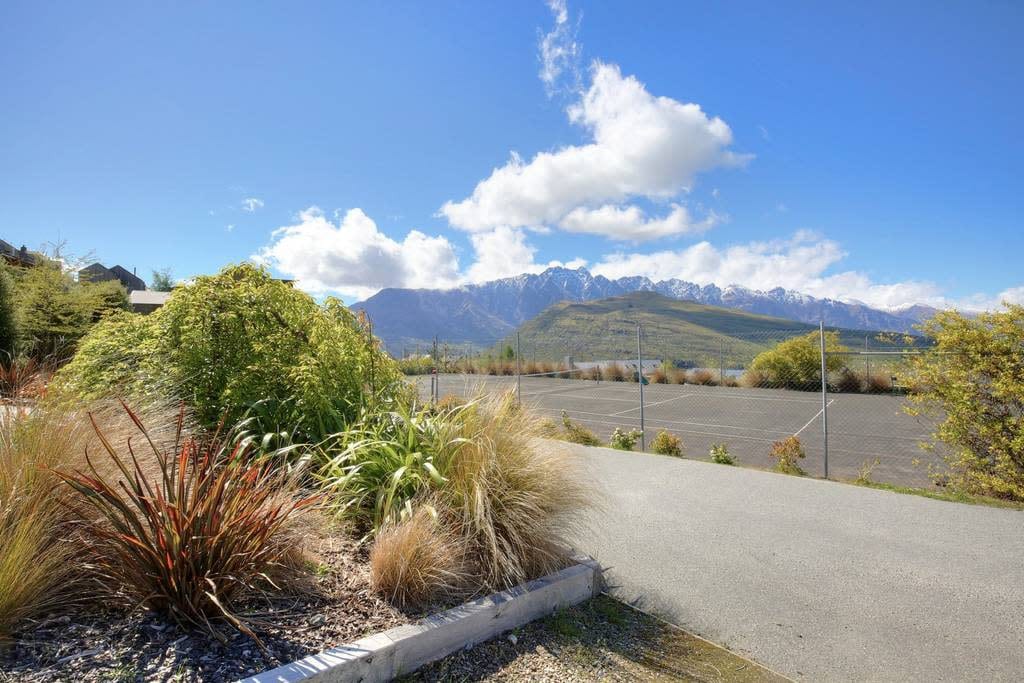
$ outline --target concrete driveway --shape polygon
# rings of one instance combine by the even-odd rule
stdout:
[[[1014,681],[1024,680],[1024,512],[952,503],[822,481],[675,458],[566,445],[583,458],[583,465],[603,492],[604,509],[591,513],[577,544],[606,566],[612,594],[796,679],[814,681]]]

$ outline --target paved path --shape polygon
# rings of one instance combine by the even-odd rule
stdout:
[[[578,545],[606,565],[613,594],[794,678],[811,681],[1020,681],[1024,676],[1024,512],[951,503],[833,483],[660,456],[567,446],[578,452],[604,494],[604,510],[593,513]]]

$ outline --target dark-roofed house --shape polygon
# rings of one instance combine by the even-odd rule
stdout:
[[[120,282],[128,292],[146,290],[146,283],[133,273],[118,265],[108,269],[100,263],[94,263],[79,270],[79,279],[84,281],[99,282],[115,280]]]
[[[146,283],[134,273],[127,270],[119,265],[115,265],[110,270],[124,286],[128,292],[146,290]]]
[[[18,249],[4,240],[0,240],[0,258],[13,265],[26,266],[32,266],[36,265],[36,256],[23,245]]]

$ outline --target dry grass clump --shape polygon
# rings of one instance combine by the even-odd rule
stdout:
[[[668,375],[668,378],[671,383],[679,385],[685,385],[687,381],[686,372],[679,368],[672,368]]]
[[[652,372],[650,376],[650,382],[656,384],[665,384],[669,383],[669,375],[664,369],[659,367]]]
[[[717,384],[715,376],[710,370],[704,369],[698,369],[691,371],[688,379],[689,383],[697,385],[710,386]]]
[[[66,514],[54,492],[55,480],[46,468],[64,464],[77,449],[74,421],[66,427],[53,417],[39,411],[6,409],[0,405],[0,639],[8,637],[21,621],[60,606],[75,575],[70,561],[75,552],[71,544],[64,542]]]
[[[837,391],[845,393],[857,393],[861,391],[862,387],[861,377],[854,371],[849,368],[843,368],[840,372],[837,380],[834,386]]]
[[[538,423],[534,416],[519,408],[512,393],[503,396],[481,399],[459,413],[463,441],[455,451],[443,456],[441,469],[447,481],[437,493],[438,503],[452,514],[457,523],[468,563],[480,588],[493,589],[506,588],[561,568],[567,560],[568,552],[565,536],[575,522],[580,511],[592,503],[592,496],[565,453],[545,446],[538,438]]]
[[[39,361],[33,358],[19,357],[9,361],[0,354],[0,399],[7,399],[16,401],[40,399],[44,394],[47,384],[53,373],[53,368],[50,364]]]
[[[541,439],[556,429],[518,406],[513,392],[500,396],[488,396],[440,412],[404,408],[384,416],[368,415],[363,424],[337,436],[319,473],[337,513],[374,537],[374,583],[382,593],[402,603],[416,604],[456,592],[468,594],[510,587],[560,568],[567,560],[566,537],[582,508],[591,503],[591,493],[579,478],[572,457]],[[429,517],[422,511],[425,504],[433,511]]]
[[[720,386],[735,388],[740,386],[739,381],[734,377],[726,375]]]
[[[865,379],[864,386],[864,390],[869,393],[887,393],[892,391],[892,379],[890,375],[879,373],[871,373]]]
[[[389,523],[377,534],[370,552],[371,587],[399,607],[417,607],[464,592],[470,580],[464,567],[464,549],[450,527],[440,520],[435,506],[425,503],[419,505],[408,518],[397,523]]]
[[[622,382],[626,381],[627,377],[627,374],[623,366],[618,363],[611,363],[604,371],[605,378],[609,381]]]
[[[765,388],[769,387],[768,377],[765,373],[751,369],[747,369],[742,376],[739,383],[741,387],[750,388]]]
[[[594,365],[580,373],[583,379],[595,381],[599,381],[603,378],[600,366]]]

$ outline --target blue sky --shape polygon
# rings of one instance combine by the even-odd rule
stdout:
[[[448,286],[542,268],[555,261],[608,275],[640,274],[763,288],[778,286],[886,307],[921,301],[984,308],[1003,298],[1024,301],[1024,139],[1021,135],[1024,6],[1016,3],[615,3],[181,3],[24,3],[0,8],[0,238],[30,247],[65,239],[70,250],[148,272],[167,265],[181,278],[255,256],[315,293],[336,292],[350,302],[385,286]]]

